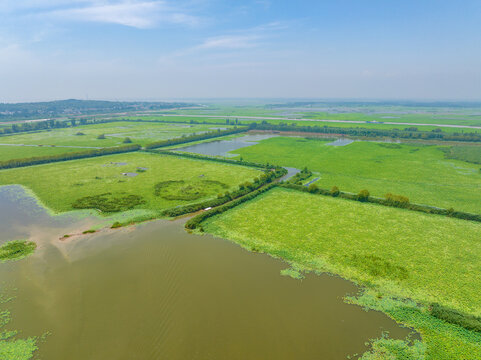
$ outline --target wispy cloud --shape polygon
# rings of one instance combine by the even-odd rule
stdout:
[[[261,37],[257,35],[226,35],[224,36],[219,36],[208,38],[201,44],[195,47],[197,49],[238,49],[249,48],[257,46],[257,42]]]
[[[191,26],[197,24],[200,20],[198,17],[191,15],[177,4],[161,0],[74,0],[70,1],[62,0],[30,0],[20,4],[15,3],[10,0],[5,0],[8,2],[1,8],[3,11],[18,12],[43,18],[60,21],[72,21],[106,23],[117,24],[137,28],[151,28],[163,23],[190,25]]]

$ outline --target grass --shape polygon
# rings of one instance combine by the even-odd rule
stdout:
[[[412,203],[424,204],[476,213],[481,213],[481,175],[479,166],[462,161],[446,159],[441,146],[428,146],[408,144],[398,144],[367,142],[355,142],[346,146],[328,146],[326,141],[319,139],[308,139],[292,137],[276,137],[264,140],[255,145],[231,152],[241,156],[244,160],[262,163],[268,162],[284,166],[302,169],[307,166],[311,171],[319,173],[320,180],[316,182],[317,186],[329,189],[336,185],[342,191],[357,193],[363,189],[368,189],[371,195],[383,197],[387,192],[407,196]]]
[[[118,121],[108,123],[79,126],[71,128],[61,128],[48,131],[42,131],[33,133],[9,135],[0,137],[0,143],[9,144],[24,144],[47,145],[70,146],[103,147],[118,146],[122,145],[126,137],[130,138],[133,143],[144,145],[150,142],[175,138],[194,133],[198,133],[212,130],[218,126],[213,125],[197,124],[162,123],[148,122]],[[105,138],[98,139],[103,134]],[[84,135],[76,135],[81,132]]]
[[[144,209],[150,211],[151,216],[165,209],[218,196],[217,186],[208,185],[212,181],[220,181],[231,190],[241,183],[259,176],[262,172],[246,167],[146,153],[136,152],[42,165],[33,167],[4,170],[0,172],[0,185],[20,184],[33,191],[43,204],[55,212],[63,212],[81,208],[92,208],[101,210],[105,213],[128,210],[133,211]],[[169,189],[168,194],[181,196],[185,187],[193,186],[203,191],[202,196],[193,200],[179,199],[166,199],[163,193],[155,194],[155,184],[167,181],[182,181],[183,185],[176,189]],[[137,172],[138,167],[148,168],[145,172]],[[124,175],[130,173],[138,175],[132,177]],[[141,214],[142,219],[150,216],[147,214]],[[119,218],[114,220],[123,222]]]
[[[307,194],[291,190],[278,188],[223,214],[206,220],[203,224],[204,230],[215,235],[232,240],[249,249],[253,248],[291,262],[294,267],[334,273],[364,285],[369,289],[374,289],[377,295],[358,300],[361,304],[384,311],[397,320],[414,327],[422,333],[427,349],[430,359],[450,359],[453,354],[467,354],[465,359],[481,359],[481,335],[442,321],[429,314],[426,305],[432,302],[476,316],[481,315],[481,294],[478,289],[481,282],[481,242],[481,224],[387,207]],[[409,305],[399,299],[412,299],[416,302]],[[426,304],[420,307],[415,304]]]
[[[36,156],[47,156],[67,153],[70,152],[82,151],[82,148],[49,147],[27,146],[20,146],[0,145],[0,161],[4,161],[14,159],[35,157]],[[0,138],[0,143],[1,143],[3,138]]]
[[[459,160],[477,164],[481,164],[481,146],[453,146],[448,148],[444,149],[447,158]]]
[[[36,248],[36,244],[34,242],[30,242],[25,240],[15,240],[6,242],[0,246],[0,262],[12,261],[16,261],[26,257],[33,253]]]

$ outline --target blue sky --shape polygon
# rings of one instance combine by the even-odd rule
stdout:
[[[452,99],[481,100],[481,1],[387,1],[370,0],[292,1],[252,0],[243,1],[189,0],[0,0],[0,101],[23,101],[71,98],[122,99],[155,99],[231,97],[296,98],[327,98]]]

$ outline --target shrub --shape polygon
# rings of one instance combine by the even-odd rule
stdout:
[[[335,197],[339,196],[340,192],[339,188],[337,186],[333,186],[330,191],[330,195],[334,197]]]
[[[316,193],[318,190],[319,189],[317,185],[313,183],[314,184],[310,184],[308,188],[308,191],[311,193]]]
[[[368,190],[364,189],[358,193],[357,198],[358,201],[365,202],[369,200],[369,198],[370,194]]]
[[[388,205],[398,207],[405,207],[410,204],[409,203],[409,198],[401,195],[397,195],[389,193],[388,192],[385,196],[385,197],[387,204]]]
[[[106,138],[105,134],[102,134],[98,135],[97,139],[106,139]]]
[[[132,143],[132,140],[128,137],[126,137],[123,141],[124,144]]]
[[[122,224],[119,222],[117,221],[113,223],[111,227],[113,229],[122,227]]]

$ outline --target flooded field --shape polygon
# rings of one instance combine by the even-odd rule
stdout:
[[[310,274],[302,281],[279,275],[286,264],[262,254],[251,253],[230,242],[207,235],[199,236],[185,233],[182,221],[156,221],[117,230],[103,230],[94,234],[58,240],[63,234],[88,228],[95,222],[94,218],[81,219],[71,216],[51,217],[17,187],[1,187],[0,192],[0,224],[2,231],[2,242],[14,239],[29,238],[38,243],[37,252],[30,257],[17,262],[0,264],[0,280],[5,289],[15,288],[15,299],[4,306],[12,311],[12,321],[8,328],[21,330],[21,337],[49,334],[44,343],[40,343],[39,358],[52,360],[125,359],[345,359],[347,355],[366,351],[365,342],[387,330],[393,338],[404,337],[411,331],[400,327],[381,313],[364,311],[359,307],[344,303],[342,297],[358,290],[353,284],[336,277]]]
[[[233,138],[234,139],[207,142],[185,147],[175,149],[179,151],[194,153],[211,156],[221,156],[228,157],[237,155],[229,154],[229,152],[245,147],[253,145],[262,140],[263,140],[277,136],[275,135],[254,135],[250,134],[245,136]]]

